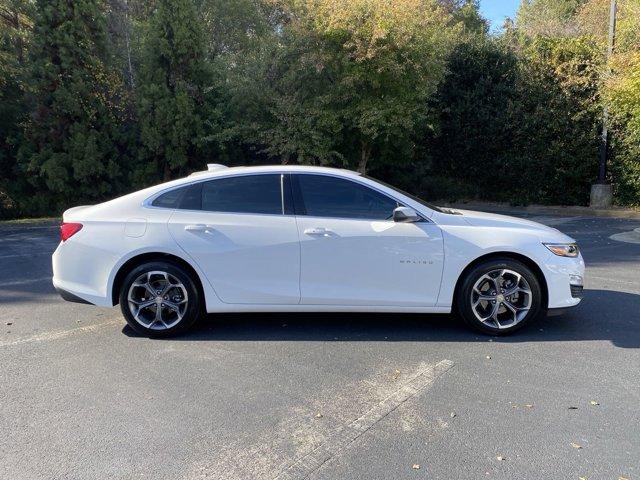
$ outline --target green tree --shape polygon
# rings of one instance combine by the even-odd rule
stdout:
[[[264,84],[253,91],[269,93],[264,103],[267,114],[259,117],[256,126],[269,154],[291,161],[340,165],[364,172],[391,159],[398,162],[413,157],[416,134],[425,127],[429,113],[427,101],[435,90],[444,72],[444,61],[454,29],[441,28],[452,19],[436,2],[428,0],[404,0],[392,2],[360,0],[356,1],[317,1],[294,1],[290,3],[288,20],[283,22],[277,43],[270,53],[259,58],[266,61],[259,76]]]
[[[516,19],[516,24],[519,29],[529,35],[564,36],[575,35],[579,33],[579,27],[575,20],[575,15],[581,7],[585,4],[587,0],[523,0],[517,12]]]
[[[589,187],[597,172],[599,51],[596,44],[580,38],[565,39],[538,37],[516,49],[500,40],[488,39],[462,43],[450,54],[448,73],[439,91],[437,108],[439,129],[433,144],[435,171],[463,181],[454,193],[474,193],[481,198],[519,203],[587,203]]]
[[[103,4],[96,0],[38,0],[34,24],[29,70],[26,83],[29,98],[30,114],[25,126],[24,139],[19,152],[22,171],[29,176],[34,195],[24,202],[30,211],[47,213],[66,206],[73,202],[100,199],[116,191],[120,169],[119,162],[116,96],[120,79],[109,67]],[[48,190],[49,195],[42,194],[41,190]]]
[[[20,194],[26,183],[24,179],[20,178],[16,163],[17,151],[21,137],[20,125],[26,113],[24,85],[22,81],[27,63],[27,53],[32,25],[33,5],[29,2],[14,0],[1,0],[0,5],[0,218],[16,214],[18,206],[14,197]]]
[[[137,181],[149,183],[159,179],[168,180],[173,177],[201,167],[211,155],[208,139],[217,128],[217,117],[215,112],[210,65],[207,61],[207,53],[199,13],[193,0],[158,0],[145,33],[143,56],[138,88],[138,109],[141,145],[140,156],[142,163],[137,174]]]

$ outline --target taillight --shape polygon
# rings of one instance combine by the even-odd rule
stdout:
[[[79,223],[69,223],[63,222],[60,227],[60,235],[61,241],[65,241],[82,229],[83,225]]]

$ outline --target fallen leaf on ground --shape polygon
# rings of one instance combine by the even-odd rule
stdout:
[[[527,408],[532,408],[535,406],[532,404],[525,404],[524,406]]]
[[[574,448],[578,449],[582,449],[582,446],[578,444],[571,442],[571,446]]]
[[[395,371],[393,375],[393,379],[395,379],[399,378],[399,377],[401,373],[399,370],[395,370]]]

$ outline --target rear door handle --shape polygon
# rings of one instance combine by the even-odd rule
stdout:
[[[209,232],[214,229],[211,225],[199,224],[189,224],[191,225],[186,225],[184,228],[185,231],[196,232]]]
[[[304,230],[304,234],[306,235],[317,236],[323,236],[327,237],[331,236],[334,232],[328,229],[320,227],[317,227],[313,228],[309,228]]]

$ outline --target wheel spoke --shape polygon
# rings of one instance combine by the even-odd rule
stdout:
[[[179,314],[180,314],[180,309],[178,305],[172,302],[166,301],[164,301],[163,305],[164,305],[169,309],[174,311]]]
[[[509,302],[504,300],[503,305],[512,312],[513,318],[513,322],[516,323],[517,321],[517,316],[518,308],[513,305]]]
[[[476,300],[473,304],[474,308],[479,305],[481,301],[488,301],[486,302],[495,301],[496,296],[488,295],[479,294]]]
[[[155,300],[151,300],[139,301],[134,299],[130,299],[130,302],[134,303],[138,308],[139,310],[145,308],[146,308],[154,304],[155,304]]]
[[[499,304],[497,303],[492,305],[492,308],[490,314],[482,318],[481,317],[481,321],[485,322],[489,320],[493,320],[496,321],[497,313],[499,308]]]

